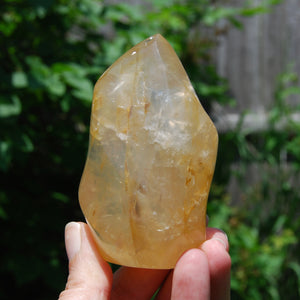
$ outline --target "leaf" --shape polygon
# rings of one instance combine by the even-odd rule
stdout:
[[[111,42],[104,42],[102,46],[106,54],[105,59],[105,63],[109,65],[111,65],[116,59],[122,55],[122,52],[125,47],[126,42],[126,38],[122,36],[118,36]]]
[[[84,67],[80,65],[72,63],[62,63],[61,62],[53,64],[51,68],[52,72],[59,74],[60,74],[63,76],[70,76],[70,74],[74,76],[75,74],[78,76],[82,77],[87,75],[87,68]]]
[[[242,22],[237,19],[238,18],[232,17],[230,17],[228,18],[232,25],[239,29],[242,29],[243,27],[243,26]]]
[[[10,117],[18,115],[21,113],[22,107],[19,97],[15,95],[12,95],[11,98],[11,103],[0,103],[0,117],[4,118],[6,117]],[[4,99],[3,98],[1,99],[0,97],[0,100]]]
[[[68,203],[69,201],[69,197],[64,194],[57,192],[53,192],[52,195],[53,198],[63,203]]]
[[[23,133],[21,137],[22,143],[22,147],[21,149],[25,152],[32,152],[34,150],[34,146],[31,140],[28,135],[24,134]]]
[[[0,194],[0,219],[5,220],[9,219],[8,218],[8,215],[6,211],[3,207],[4,207],[4,205],[8,203],[8,199],[7,198],[6,193],[1,191]]]
[[[45,82],[44,83],[47,87],[48,91],[52,94],[57,96],[61,96],[65,93],[66,89],[66,88],[65,84],[61,81],[59,76],[55,74],[54,74],[43,81]]]
[[[16,88],[23,88],[28,86],[28,81],[27,77],[25,73],[21,71],[17,71],[12,74],[12,85]]]
[[[34,56],[29,56],[25,58],[26,62],[29,66],[34,77],[41,80],[44,78],[49,76],[50,72],[49,67],[45,65],[42,61],[40,57]]]
[[[0,32],[2,32],[5,36],[9,37],[8,36],[12,35],[22,19],[21,15],[12,10],[8,11],[1,11],[0,26]]]
[[[89,79],[82,77],[77,76],[76,74],[71,73],[67,72],[64,76],[66,82],[72,87],[73,87],[72,94],[76,97],[82,100],[84,100],[90,102],[92,101],[93,91],[93,85]]]
[[[291,262],[290,262],[288,266],[294,271],[297,277],[298,285],[298,293],[300,296],[300,267],[299,263],[293,261]]]
[[[30,66],[31,74],[35,79],[38,83],[45,87],[50,94],[57,96],[61,96],[65,93],[66,89],[65,83],[63,82],[62,77],[60,73],[61,71],[66,69],[65,64],[55,64],[52,68],[45,65],[39,57],[31,56],[26,58],[26,63]]]
[[[6,220],[8,218],[7,215],[7,214],[3,208],[3,207],[0,206],[0,219]]]
[[[64,79],[67,84],[74,88],[79,89],[86,84],[87,79],[81,76],[79,76],[73,73],[67,72],[69,73],[64,74]]]
[[[71,105],[70,101],[70,97],[66,96],[62,98],[60,102],[60,105],[63,112],[68,112],[70,109],[70,105]]]
[[[0,170],[5,171],[7,170],[11,161],[10,147],[10,143],[7,141],[1,141],[0,139]]]
[[[241,11],[241,15],[249,17],[252,16],[259,14],[268,12],[270,10],[266,7],[260,6],[256,7],[254,7],[242,9]]]
[[[287,143],[286,147],[287,151],[300,161],[300,137],[299,135]]]
[[[112,21],[116,22],[120,22],[124,24],[129,24],[142,21],[144,16],[139,6],[135,5],[131,5],[124,3],[120,3],[115,5],[110,7],[110,8],[107,12],[107,18]]]
[[[174,0],[167,0],[163,1],[159,0],[153,0],[152,2],[151,0],[151,4],[155,7],[159,9],[161,9],[165,7],[170,7],[175,5]],[[148,0],[149,3],[150,1]]]
[[[236,16],[238,13],[238,9],[231,7],[219,7],[221,8],[215,7],[209,7],[209,8],[203,18],[203,23],[208,26],[212,26],[213,25],[218,21],[225,18],[225,19],[228,18]]]
[[[92,101],[93,91],[92,86],[91,88],[84,90],[83,89],[79,90],[74,90],[72,91],[72,95],[73,95],[77,98],[88,102],[91,103]]]
[[[269,152],[273,150],[277,145],[278,141],[276,137],[270,136],[267,140],[265,144],[267,151],[269,151]]]
[[[282,90],[280,94],[279,92],[279,96],[282,98],[280,99],[285,99],[291,95],[296,95],[300,94],[300,87],[296,86],[292,86],[287,88],[286,87],[283,91]]]

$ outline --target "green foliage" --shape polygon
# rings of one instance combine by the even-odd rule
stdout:
[[[238,160],[239,167],[236,176],[242,192],[242,198],[238,207],[233,210],[226,207],[229,201],[225,198],[220,202],[225,193],[220,192],[216,194],[217,188],[212,189],[215,198],[209,203],[210,215],[214,216],[211,226],[220,226],[228,233],[231,246],[232,268],[233,273],[232,280],[233,299],[296,299],[300,297],[299,272],[300,268],[298,246],[300,238],[299,204],[300,196],[298,185],[300,178],[300,157],[299,146],[300,120],[295,118],[296,114],[300,112],[300,107],[290,106],[288,97],[292,95],[300,95],[300,91],[297,74],[290,70],[279,77],[274,106],[270,110],[268,118],[268,129],[260,133],[251,133],[243,131],[240,123],[235,132],[228,133],[220,137],[220,148],[224,149],[224,145],[236,155],[233,159]],[[252,167],[256,167],[259,172],[255,181],[249,181],[247,174]]]
[[[299,267],[296,257],[291,255],[299,239],[294,228],[284,228],[286,216],[277,216],[277,222],[271,226],[270,230],[266,236],[260,232],[260,225],[255,219],[255,214],[247,209],[233,209],[227,208],[228,201],[221,202],[219,197],[218,199],[212,199],[209,206],[209,212],[211,216],[210,226],[222,228],[229,234],[230,248],[230,252],[232,260],[232,279],[231,283],[232,293],[232,299],[296,299],[299,294],[299,275],[298,271]],[[295,270],[293,274],[291,271],[294,266]],[[290,280],[285,282],[286,277]],[[248,201],[253,200],[249,197]],[[284,285],[280,286],[283,281]]]
[[[2,0],[0,12],[0,78],[0,223],[1,227],[0,254],[1,298],[54,299],[65,285],[67,268],[63,239],[63,228],[68,221],[83,219],[77,200],[77,191],[88,145],[88,129],[93,85],[105,69],[134,44],[158,32],[166,37],[179,55],[205,108],[209,110],[212,100],[222,103],[232,103],[232,99],[228,96],[226,80],[219,78],[212,64],[209,50],[215,45],[213,35],[205,35],[203,28],[208,29],[221,19],[226,19],[234,26],[240,26],[239,16],[249,16],[266,12],[276,0],[261,1],[257,6],[248,1],[239,9],[221,5],[207,0],[165,1],[145,1],[144,6],[130,6],[124,3],[109,5],[109,1],[85,0]],[[287,178],[276,185],[278,198],[284,203],[266,217],[259,215],[259,204],[265,195],[257,193],[251,210],[234,210],[219,201],[227,195],[218,187],[226,184],[224,180],[211,190],[214,196],[209,208],[215,224],[230,233],[233,262],[233,279],[232,283],[234,295],[257,299],[262,295],[282,295],[278,285],[289,269],[298,283],[292,282],[290,286],[299,286],[300,271],[292,247],[299,238],[297,234],[296,202],[297,192],[289,182]],[[298,92],[298,88],[284,85],[295,77],[285,74],[277,94],[278,104],[272,112],[273,129],[265,133],[260,144],[254,155],[250,150],[249,137],[237,131],[221,137],[221,147],[225,147],[224,166],[215,177],[220,178],[237,154],[245,163],[257,159],[270,162],[276,167],[281,159],[277,149],[284,149],[298,171],[299,165],[299,125],[289,119],[290,130],[285,135],[277,134],[276,127],[284,99],[291,93]],[[264,193],[270,193],[271,189],[267,177],[264,182]],[[289,217],[278,218],[282,211]]]

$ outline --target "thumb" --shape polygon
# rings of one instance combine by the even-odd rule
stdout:
[[[66,249],[69,261],[69,275],[65,290],[59,295],[59,300],[69,300],[73,299],[84,300],[88,300],[92,299],[99,300],[109,300],[112,283],[112,272],[108,263],[104,261],[98,252],[95,244],[92,238],[90,230],[86,224],[82,223],[70,222],[72,223],[67,224],[65,230],[65,239]]]

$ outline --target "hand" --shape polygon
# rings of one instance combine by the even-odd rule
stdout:
[[[173,270],[157,270],[122,267],[113,274],[109,265],[99,254],[88,227],[85,223],[80,223],[72,222],[66,225],[65,234],[65,240],[67,253],[69,261],[69,275],[65,290],[59,295],[59,300],[96,300],[121,299],[123,300],[150,299],[159,287],[161,287],[155,299],[161,300],[166,299],[179,300],[186,299],[190,300],[199,299],[225,300],[230,299],[230,275],[231,261],[228,252],[229,245],[226,234],[220,230],[212,228],[207,228],[207,240],[203,243],[199,249],[192,249],[187,251],[181,256]]]

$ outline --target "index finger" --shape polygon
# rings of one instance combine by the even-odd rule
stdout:
[[[228,253],[229,247],[228,239],[226,234],[222,231],[218,229],[214,228],[207,228],[207,240],[201,245],[200,249],[205,252],[208,260],[210,275],[211,295],[211,299],[216,300],[223,299],[221,300],[230,299],[230,281],[231,259]]]

